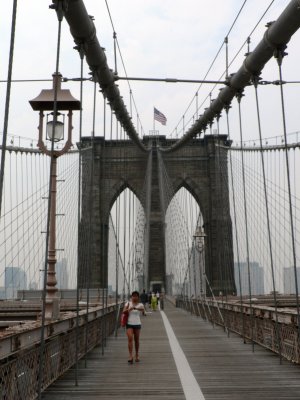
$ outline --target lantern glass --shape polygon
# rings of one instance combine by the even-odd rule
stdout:
[[[47,140],[58,142],[64,139],[64,123],[60,121],[56,121],[54,125],[54,121],[48,121],[46,125],[46,134]]]

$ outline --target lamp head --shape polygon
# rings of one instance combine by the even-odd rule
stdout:
[[[48,115],[47,114],[46,133],[46,139],[51,141],[58,142],[64,139],[64,115],[62,115],[63,119],[63,121],[61,121],[57,120],[57,118],[50,121],[48,120],[48,116],[54,114],[52,113]],[[58,115],[61,116],[59,112]]]

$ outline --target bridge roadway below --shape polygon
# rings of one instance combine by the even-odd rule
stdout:
[[[80,360],[78,368],[79,385],[74,386],[74,369],[69,370],[43,393],[42,400],[71,400],[84,399],[89,400],[100,399],[109,400],[114,399],[127,400],[198,400],[202,399],[209,400],[293,400],[300,400],[300,366],[284,360],[280,366],[278,355],[255,344],[253,353],[251,343],[244,344],[240,337],[232,333],[228,336],[221,327],[214,326],[168,303],[164,307],[164,312],[187,359],[179,358],[179,374],[175,362],[181,349],[175,346],[177,355],[174,360],[171,348],[175,344],[169,341],[162,314],[159,310],[142,318],[140,363],[128,364],[127,339],[123,328],[118,329],[118,337],[108,338],[103,355],[101,346],[88,353],[86,368],[84,360]],[[198,383],[204,396],[199,395],[199,388],[192,386]],[[190,374],[186,365],[186,359],[193,372]],[[184,383],[190,387],[182,388],[180,374]]]

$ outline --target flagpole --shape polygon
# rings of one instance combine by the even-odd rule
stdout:
[[[153,110],[153,136],[155,132],[155,122],[154,109]]]

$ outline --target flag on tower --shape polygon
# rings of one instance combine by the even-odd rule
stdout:
[[[159,121],[162,125],[166,125],[167,119],[163,113],[162,113],[154,107],[154,120],[155,120]]]

